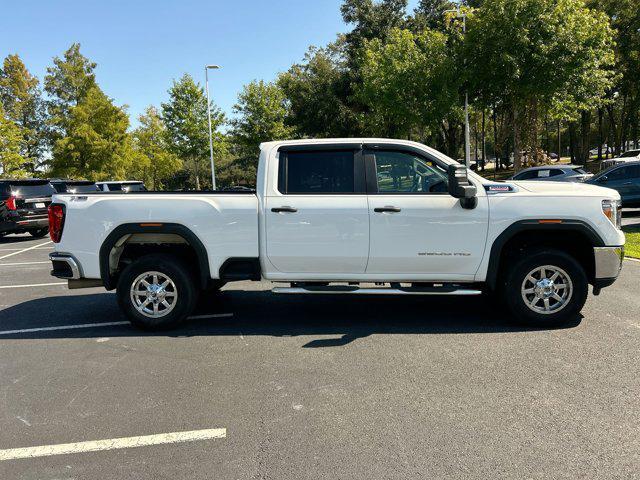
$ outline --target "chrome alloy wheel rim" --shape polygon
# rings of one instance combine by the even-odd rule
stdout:
[[[178,292],[175,284],[172,279],[165,274],[155,271],[150,271],[140,275],[132,282],[130,290],[130,295],[132,303],[138,312],[147,317],[152,318],[160,318],[169,314],[174,308],[178,299]]]
[[[569,275],[562,269],[556,266],[546,265],[534,269],[527,275],[522,283],[521,290],[521,296],[527,307],[536,313],[543,314],[551,314],[556,313],[566,307],[572,297],[573,291],[573,286]]]

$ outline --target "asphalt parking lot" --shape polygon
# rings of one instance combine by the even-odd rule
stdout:
[[[626,261],[620,280],[597,297],[590,296],[580,322],[558,330],[532,330],[512,326],[504,314],[482,298],[273,296],[268,283],[242,282],[202,301],[194,319],[180,330],[160,334],[143,333],[124,324],[113,294],[100,289],[70,291],[49,275],[49,242],[18,235],[0,239],[0,479],[636,478],[640,475],[640,262]],[[73,454],[12,458],[11,449],[77,443]],[[99,451],[82,451],[81,442],[108,440]],[[153,434],[158,444],[129,448]],[[179,442],[180,432],[199,432]]]

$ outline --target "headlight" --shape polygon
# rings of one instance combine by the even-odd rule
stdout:
[[[620,200],[602,200],[602,210],[604,214],[618,230],[621,228],[621,204]]]

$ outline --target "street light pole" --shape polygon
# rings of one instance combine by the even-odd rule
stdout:
[[[465,90],[464,112],[465,122],[464,130],[465,144],[465,163],[468,169],[471,166],[470,161],[470,135],[469,114],[468,95],[468,91]],[[457,9],[447,10],[443,13],[455,13],[457,18],[462,18],[463,22],[463,36],[467,35],[466,34],[466,19],[467,15],[460,10],[459,4]]]
[[[205,71],[207,104],[208,120],[210,151],[211,174],[212,178],[212,189],[216,191],[215,171],[214,166],[213,149],[212,126],[211,119],[210,98],[209,93],[208,70],[211,69],[217,69],[221,68],[217,65],[205,65]]]

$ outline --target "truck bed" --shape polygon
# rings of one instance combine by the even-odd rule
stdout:
[[[79,194],[59,194],[54,196],[54,202],[64,204],[66,208],[65,222],[62,239],[57,248],[58,252],[73,252],[82,265],[84,278],[100,279],[99,250],[108,235],[121,225],[130,224],[144,225],[171,224],[183,225],[195,234],[207,250],[211,275],[215,276],[222,264],[229,258],[258,258],[258,200],[254,192],[228,191],[146,192],[95,192]]]

